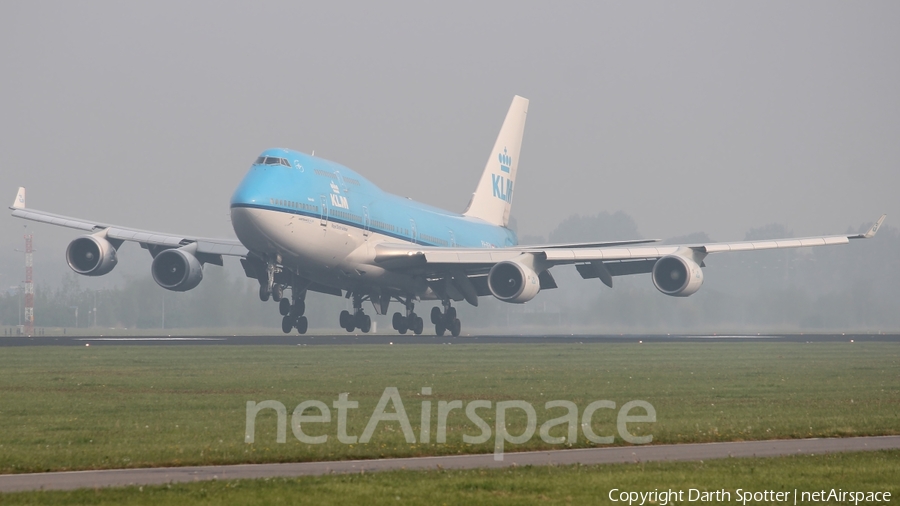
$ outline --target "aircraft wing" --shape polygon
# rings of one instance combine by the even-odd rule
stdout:
[[[90,234],[103,233],[106,239],[113,241],[127,241],[136,242],[155,255],[159,251],[170,248],[177,248],[196,243],[198,256],[203,254],[205,262],[221,265],[222,255],[244,257],[249,252],[237,239],[215,239],[156,232],[124,227],[65,216],[27,208],[25,204],[25,189],[20,186],[16,199],[10,208],[14,217],[85,231]]]
[[[404,244],[381,244],[376,247],[375,263],[387,269],[410,269],[417,270],[428,276],[442,277],[449,274],[472,276],[481,276],[487,273],[493,265],[506,261],[519,260],[546,268],[561,265],[574,264],[583,278],[598,278],[611,287],[613,276],[651,272],[656,260],[669,255],[689,256],[700,264],[708,254],[726,252],[808,247],[845,244],[854,239],[863,239],[873,237],[885,219],[883,214],[866,234],[819,236],[806,238],[679,245],[650,245],[634,243],[611,244],[597,247],[574,245],[567,247],[560,245],[488,249],[482,248],[457,248],[417,247]]]

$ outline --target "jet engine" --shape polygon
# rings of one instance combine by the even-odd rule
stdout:
[[[68,246],[66,252],[66,260],[71,269],[79,274],[89,276],[100,276],[109,272],[117,265],[117,247],[103,237],[91,235],[86,235],[74,239]]]
[[[495,264],[488,273],[488,287],[491,293],[499,300],[511,303],[524,303],[534,298],[540,290],[539,275],[531,268],[519,262],[513,261],[506,261]]]
[[[676,255],[671,255],[660,258],[654,265],[652,272],[652,280],[657,289],[666,295],[684,297],[691,295],[698,291],[703,281],[703,274],[700,266],[691,259]]]
[[[187,291],[196,287],[203,278],[201,263],[191,251],[185,248],[165,250],[156,255],[151,266],[151,272],[154,280],[163,288],[174,291]]]

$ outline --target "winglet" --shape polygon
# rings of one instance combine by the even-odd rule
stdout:
[[[25,209],[25,187],[19,187],[17,195],[13,204],[9,209]]]
[[[866,238],[866,239],[874,237],[884,221],[886,217],[886,214],[883,214],[875,223],[866,233],[862,235],[862,238]]]

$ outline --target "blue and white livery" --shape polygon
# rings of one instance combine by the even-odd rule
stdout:
[[[86,231],[70,243],[65,254],[69,266],[80,275],[97,276],[110,272],[117,263],[117,249],[126,241],[137,242],[152,254],[151,272],[156,283],[169,290],[187,291],[201,283],[204,264],[223,265],[223,256],[238,256],[247,276],[258,280],[260,299],[278,301],[283,331],[306,333],[305,296],[311,291],[352,298],[354,310],[340,313],[339,324],[348,331],[370,331],[371,317],[363,312],[363,303],[370,300],[377,314],[387,314],[391,301],[399,302],[405,310],[393,313],[392,326],[401,333],[422,334],[425,320],[414,312],[416,300],[440,300],[443,308],[434,307],[429,318],[437,334],[459,335],[462,327],[452,303],[462,301],[478,306],[478,297],[490,295],[509,303],[525,303],[543,290],[557,287],[549,270],[558,265],[574,265],[583,278],[597,278],[611,288],[614,276],[648,273],[657,289],[669,296],[689,296],[703,284],[703,261],[709,253],[844,244],[853,239],[873,237],[886,217],[882,216],[866,234],[826,236],[768,241],[659,246],[652,240],[521,246],[508,224],[529,100],[515,96],[478,184],[462,215],[387,193],[358,173],[340,164],[288,149],[271,149],[261,153],[231,197],[231,218],[238,240],[200,238],[132,229],[38,211],[25,207],[25,189],[20,188],[12,207],[12,216]]]

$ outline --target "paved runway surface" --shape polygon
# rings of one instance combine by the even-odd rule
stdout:
[[[713,342],[851,342],[900,342],[900,334],[779,334],[745,335],[540,335],[496,335],[462,336],[455,338],[450,336],[380,335],[352,334],[322,335],[282,335],[265,336],[164,336],[64,336],[27,338],[23,337],[0,337],[0,347],[27,346],[144,345],[290,345],[294,346],[370,344],[374,345],[435,344],[579,344],[605,343]]]
[[[493,454],[368,460],[220,466],[209,466],[85,471],[10,475],[0,475],[0,493],[31,490],[63,490],[134,485],[151,485],[208,480],[226,480],[319,475],[338,473],[372,472],[403,469],[414,470],[490,468],[531,465],[606,464],[657,461],[693,461],[733,457],[761,457],[891,449],[900,449],[900,436],[757,441],[744,442],[616,447],[535,452],[507,453],[502,461],[495,461]]]

